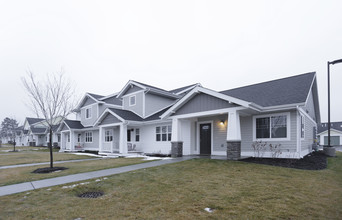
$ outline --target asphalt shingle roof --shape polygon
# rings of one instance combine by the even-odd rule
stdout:
[[[109,108],[109,110],[110,110],[125,120],[136,121],[146,121],[159,120],[161,115],[169,109],[169,108],[164,109],[146,118],[145,119],[141,117],[130,111],[126,110],[117,109],[113,108]]]
[[[173,93],[177,93],[187,89],[193,86],[194,86],[198,84],[194,84],[186,86],[171,90],[169,92]]]
[[[98,100],[104,97],[104,96],[91,93],[87,93],[90,95],[94,98]]]
[[[104,99],[101,100],[109,104],[117,105],[122,106],[122,100],[118,98],[116,96],[112,97],[111,97]]]
[[[46,132],[47,128],[36,127],[32,127],[30,128],[32,133],[37,134],[44,134]]]
[[[81,123],[80,121],[72,120],[65,120],[63,121],[67,124],[70,129],[83,129],[84,127]]]
[[[30,125],[34,124],[38,122],[40,122],[46,119],[36,118],[26,118],[29,124]]]
[[[257,104],[263,107],[275,106],[282,105],[290,104],[301,103],[305,102],[311,87],[315,75],[315,71],[310,73],[308,73],[285,78],[252,85],[224,91],[221,91],[220,93],[240,99]]]
[[[328,130],[328,123],[320,123],[322,124],[318,124],[317,129],[317,133],[321,133]],[[342,122],[331,122],[331,129],[337,130],[342,132]]]

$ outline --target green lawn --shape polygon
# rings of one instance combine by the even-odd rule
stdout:
[[[21,147],[19,148],[23,148],[23,150],[18,152],[8,152],[4,153],[4,152],[0,154],[0,166],[3,166],[19,164],[37,163],[44,162],[49,162],[50,160],[49,149],[43,148]],[[82,155],[78,155],[67,153],[63,153],[55,152],[59,150],[54,150],[53,156],[55,161],[75,160],[80,159],[84,159],[95,158],[93,157]],[[3,149],[1,148],[0,148],[1,151]]]
[[[32,173],[33,170],[44,167],[49,167],[49,165],[43,165],[26,167],[12,168],[0,170],[0,186],[8,185],[25,182],[38,180],[68,175],[73,174],[93,171],[131,165],[141,163],[150,162],[141,158],[109,158],[107,159],[102,159],[87,161],[63,163],[53,165],[56,167],[65,167],[69,168],[60,172],[56,172],[45,174],[40,174]]]
[[[329,159],[328,169],[317,171],[300,170],[239,162],[203,159],[198,159],[157,167],[111,176],[101,181],[91,180],[89,184],[81,185],[74,188],[64,188],[60,186],[7,196],[0,197],[0,219],[124,219],[249,219],[342,219],[342,153],[337,153],[338,157]],[[77,198],[77,194],[86,191],[103,191],[105,195],[95,199]],[[203,210],[208,207],[215,209],[211,214]]]

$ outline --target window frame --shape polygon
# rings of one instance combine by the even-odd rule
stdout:
[[[301,134],[301,140],[304,140],[305,138],[305,119],[304,115],[300,114],[300,119],[301,123],[300,127],[301,125],[300,129],[301,133],[300,136]]]
[[[85,143],[93,143],[93,132],[89,131],[90,132],[85,132]]]
[[[106,129],[104,133],[104,142],[107,143],[111,143],[113,140],[113,130],[111,129]],[[109,132],[108,134],[106,133]]]
[[[283,113],[278,113],[261,115],[253,116],[253,141],[290,141],[291,139],[291,121],[290,112],[281,112]],[[272,117],[276,117],[279,116],[286,116],[286,137],[276,138],[272,138]],[[269,128],[270,130],[269,134],[269,138],[257,138],[256,135],[256,120],[260,118],[269,118]]]
[[[159,126],[156,126],[155,133],[155,141],[158,142],[170,142],[172,137],[172,125],[163,125]],[[159,135],[159,139],[158,141],[158,137]],[[156,131],[160,130],[159,131],[159,132]]]
[[[136,104],[136,95],[131,95],[133,96],[129,96],[128,100],[129,104],[129,106],[135,106]],[[131,103],[132,98],[134,98],[134,104]]]
[[[85,119],[89,119],[92,118],[92,108],[90,107],[86,108],[85,109]]]
[[[140,142],[140,128],[136,128],[135,131],[135,142]]]

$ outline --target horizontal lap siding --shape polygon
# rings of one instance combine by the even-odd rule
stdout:
[[[91,108],[91,117],[87,119],[86,118],[86,109],[88,108],[85,108],[81,109],[81,124],[86,127],[88,126],[92,126],[94,124],[98,117],[97,118],[98,112],[98,106],[96,105],[92,105],[88,107]]]
[[[301,140],[301,151],[307,151],[311,152],[313,141],[314,143],[314,135],[313,133],[315,125],[312,121],[305,116],[304,115],[305,123],[305,131],[304,138],[305,139]],[[304,156],[303,154],[302,156]]]
[[[170,123],[165,123],[152,125],[148,125],[141,127],[140,132],[140,146],[141,150],[145,153],[155,153],[170,154],[171,150],[171,142],[169,141],[161,142],[163,141],[156,141],[156,135],[155,131],[157,126],[164,126],[171,125],[171,121]]]
[[[87,97],[86,100],[85,100],[83,105],[82,106],[82,107],[93,104],[94,103],[96,102],[91,98]]]
[[[142,91],[143,92],[139,92],[133,95],[137,96],[136,97],[136,104],[132,106],[129,105],[129,101],[130,95],[123,97],[123,108],[126,110],[130,110],[139,115],[139,116],[143,116],[143,98],[144,92]]]
[[[281,150],[284,152],[296,152],[297,148],[297,124],[296,126],[297,120],[297,115],[296,111],[291,111],[290,114],[290,140],[288,141],[279,141],[275,140],[270,141],[266,141],[268,145],[269,144],[275,145],[276,144],[281,144]],[[253,152],[252,143],[253,145],[253,116],[249,116],[247,117],[240,117],[241,127],[241,151],[244,152]],[[269,112],[271,113],[266,113],[269,114],[280,113],[282,112]]]
[[[87,150],[99,150],[99,131],[97,130],[95,131],[91,131],[93,134],[93,139],[92,143],[86,143],[84,140],[84,149]],[[83,137],[85,141],[85,131],[82,135],[82,139]]]
[[[172,104],[175,100],[152,94],[148,93],[146,94],[145,95],[145,116],[148,116]]]

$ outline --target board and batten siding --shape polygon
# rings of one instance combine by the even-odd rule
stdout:
[[[316,120],[315,117],[316,117],[315,114],[314,100],[313,99],[312,91],[310,91],[306,105],[303,107],[304,111],[306,111],[308,114],[312,119]]]
[[[254,151],[252,147],[253,141],[254,143],[253,136],[253,116],[249,116],[245,117],[240,117],[241,129],[241,155],[244,156],[254,156]],[[297,146],[297,111],[290,111],[290,140],[284,141],[276,141],[278,140],[266,141],[268,146],[270,144],[274,145],[277,144],[281,144],[280,148],[284,155],[285,154],[293,154],[293,156],[296,156]],[[273,114],[278,114],[283,112],[271,112],[264,115]],[[265,156],[266,154],[269,151],[265,151]]]
[[[196,95],[190,100],[188,102],[178,109],[174,115],[179,115],[192,113],[199,112],[214,110],[228,108],[235,107],[239,106],[235,104],[230,104],[230,103],[224,100],[202,93]]]
[[[127,91],[122,95],[126,95],[136,92],[143,90],[143,89],[137,86],[133,86],[127,89]]]
[[[148,93],[146,94],[145,95],[145,116],[147,116],[152,114],[165,108],[166,107],[171,105],[175,100],[173,99],[168,98],[152,94]]]
[[[143,99],[144,93],[142,90],[141,92],[135,93],[134,96],[136,96],[136,101],[135,105],[130,106],[129,103],[129,98],[132,97],[128,95],[128,96],[123,97],[123,108],[126,110],[128,110],[132,111],[142,117],[143,117]]]
[[[121,123],[121,121],[115,117],[115,116],[110,113],[107,113],[106,115],[101,122],[100,125],[104,125],[116,123]]]
[[[87,97],[84,102],[82,106],[80,107],[82,107],[96,103],[94,102],[96,101],[91,98]]]
[[[86,127],[89,126],[93,126],[93,125],[97,119],[98,117],[98,107],[95,103],[95,105],[90,105],[89,107],[85,107],[81,109],[81,124]],[[86,116],[86,110],[87,108],[91,108],[91,117],[87,119]]]
[[[306,154],[311,152],[312,150],[312,145],[314,142],[314,127],[316,126],[308,117],[304,116],[304,139],[301,139],[301,152],[303,152],[303,155],[300,156],[304,156]]]
[[[212,134],[213,132],[212,142],[213,146],[212,147],[212,154],[215,155],[215,153],[219,155],[226,154],[227,146],[227,125],[228,113],[223,115],[208,117],[204,117],[198,118],[198,123],[200,124],[205,121],[212,121]],[[220,125],[221,120],[224,120],[224,125]]]

